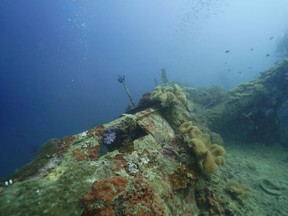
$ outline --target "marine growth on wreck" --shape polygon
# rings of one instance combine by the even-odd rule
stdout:
[[[220,99],[209,105],[210,101],[205,104],[197,103],[199,96],[195,91],[177,84],[172,84],[167,81],[162,85],[158,86],[149,94],[145,94],[139,104],[120,117],[111,122],[97,126],[81,133],[51,140],[44,144],[32,161],[10,176],[3,180],[0,189],[0,209],[1,215],[97,215],[101,216],[116,215],[160,215],[167,216],[182,215],[249,215],[253,215],[253,210],[248,201],[253,195],[253,190],[249,185],[228,181],[231,170],[226,161],[227,151],[220,133],[224,131],[234,133],[240,127],[230,127],[232,121],[243,117],[238,113],[256,112],[252,105],[257,105],[257,99],[262,100],[269,98],[280,102],[285,100],[278,91],[287,91],[287,80],[283,82],[282,87],[272,85],[270,79],[280,79],[287,71],[287,59],[278,66],[267,71],[254,81],[241,85],[234,90],[221,94]],[[267,181],[263,181],[262,185],[268,185]],[[236,105],[231,108],[231,103]]]

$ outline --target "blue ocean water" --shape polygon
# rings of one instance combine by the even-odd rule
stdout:
[[[170,0],[151,1],[129,0],[119,1],[114,0],[80,1],[75,0],[51,1],[33,0],[29,1],[1,0],[0,5],[0,156],[0,177],[6,176],[14,171],[30,160],[41,144],[51,138],[74,134],[111,120],[120,115],[130,103],[122,86],[116,80],[118,74],[125,74],[127,84],[135,100],[139,100],[144,93],[153,89],[155,79],[160,82],[160,70],[165,66],[169,79],[197,87],[204,86],[219,85],[227,89],[257,76],[260,72],[274,64],[280,58],[274,54],[279,41],[287,28],[287,1],[279,0],[264,4],[261,0],[251,1],[192,1],[188,0],[174,1]]]

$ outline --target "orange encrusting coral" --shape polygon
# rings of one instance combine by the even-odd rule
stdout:
[[[89,193],[85,194],[83,198],[84,208],[83,215],[86,216],[98,215],[100,216],[127,215],[152,216],[156,215],[160,216],[164,216],[166,211],[165,203],[162,201],[163,197],[160,198],[157,194],[155,188],[151,187],[149,183],[140,175],[138,175],[128,180],[128,178],[121,176],[116,176],[109,178],[104,179],[100,181],[94,182],[92,189]],[[169,199],[171,195],[168,193],[166,198]],[[119,209],[118,206],[123,206],[123,208]]]
[[[62,138],[61,138],[57,144],[57,148],[58,148],[57,150],[59,155],[63,155],[74,142],[75,142],[76,138],[73,136],[66,136]]]
[[[196,167],[189,167],[186,165],[182,163],[181,163],[179,167],[172,173],[168,175],[168,177],[171,187],[172,185],[173,190],[175,190],[187,188],[188,184],[193,185],[195,185],[199,177],[199,172]]]
[[[84,215],[88,216],[93,215],[106,216],[110,215],[114,215],[114,211],[113,209],[112,202],[116,199],[119,194],[123,192],[128,182],[128,179],[122,176],[116,176],[108,178],[102,180],[102,181],[95,181],[92,187],[92,191],[83,196],[84,208],[83,216]]]
[[[98,137],[102,137],[102,136],[104,132],[104,126],[102,125],[100,125],[87,131],[87,137],[98,136]]]
[[[91,160],[94,161],[98,159],[98,156],[100,147],[101,146],[97,145],[94,146],[90,143],[89,142],[85,148],[81,147],[78,147],[72,151],[72,156],[76,158],[77,161]]]
[[[164,203],[161,203],[161,199],[157,196],[154,190],[150,187],[148,182],[141,176],[136,176],[133,181],[133,186],[132,193],[126,193],[123,198],[126,200],[129,200],[129,204],[125,210],[125,215],[149,216],[153,216],[155,215],[160,216],[164,216],[165,214],[165,207]]]
[[[119,154],[115,156],[112,160],[113,163],[115,167],[114,168],[112,171],[113,171],[113,173],[119,172],[122,169],[126,168],[128,165],[127,166],[127,162],[124,158],[123,155]]]

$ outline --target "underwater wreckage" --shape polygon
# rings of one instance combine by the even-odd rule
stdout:
[[[275,116],[283,104],[287,101],[288,75],[288,60],[287,58],[254,80],[243,84],[228,92],[192,89],[166,83],[155,88],[152,93],[145,94],[137,107],[111,122],[101,125],[78,134],[50,140],[42,146],[32,161],[7,178],[2,180],[3,184],[0,188],[0,215],[137,215],[249,215],[249,211],[245,207],[245,203],[253,194],[252,190],[245,185],[232,182],[228,183],[225,178],[229,173],[229,168],[225,167],[226,151],[222,137],[229,139],[237,138],[254,141],[261,138],[256,128],[266,131],[261,134],[269,133],[271,139],[279,139],[279,123]],[[13,184],[5,185],[10,179]]]

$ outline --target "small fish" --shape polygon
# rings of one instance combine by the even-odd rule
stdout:
[[[240,74],[242,74],[242,71],[237,72]]]
[[[226,70],[229,71],[231,71],[231,69]]]
[[[269,57],[270,55],[271,54],[266,54],[266,57]]]
[[[254,49],[255,48],[250,48],[250,51],[253,51]]]
[[[227,64],[227,62],[223,63],[226,64]]]
[[[272,36],[268,39],[271,40],[275,37]]]
[[[230,51],[231,50],[226,50],[225,53],[229,53]]]

